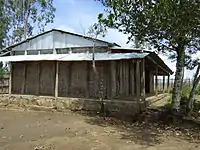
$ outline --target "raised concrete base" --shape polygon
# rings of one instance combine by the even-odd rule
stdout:
[[[99,112],[101,107],[101,104],[99,100],[90,99],[76,98],[59,98],[43,96],[20,95],[0,95],[0,107],[14,107],[21,108],[29,110],[41,110],[48,111],[46,110],[55,111],[67,111],[65,110],[80,111],[82,110],[87,111],[92,111]],[[136,101],[132,101],[114,100],[103,100],[105,108],[109,112],[111,116],[125,116],[129,117],[134,116],[140,112],[146,109],[146,107],[151,103],[151,99],[145,102],[141,102],[139,107]]]

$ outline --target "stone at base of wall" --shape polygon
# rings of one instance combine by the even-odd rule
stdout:
[[[13,107],[26,109],[33,110],[41,110],[48,111],[52,110],[53,111],[63,111],[67,110],[78,111],[84,110],[85,111],[95,111],[99,113],[101,104],[99,100],[88,99],[78,98],[59,98],[42,96],[38,96],[20,95],[0,95],[0,107]],[[138,105],[135,101],[109,100],[103,100],[105,108],[110,114],[111,115],[130,116],[134,116],[140,112]],[[141,103],[140,107],[143,111],[145,108],[143,103]]]
[[[33,110],[54,111],[65,111],[69,110],[74,111],[79,111],[83,110],[84,111],[88,111],[99,112],[101,107],[100,102],[101,101],[93,99],[75,98],[59,98],[44,96],[21,95],[20,95],[0,95],[0,107],[9,108],[7,107],[14,108],[20,108],[28,110]],[[140,107],[139,109],[138,105],[136,101],[112,100],[103,100],[105,109],[106,110],[108,111],[110,116],[121,117],[119,118],[124,117],[128,118],[133,117],[142,111],[146,109],[146,108],[150,103],[150,101],[142,102],[140,103]]]

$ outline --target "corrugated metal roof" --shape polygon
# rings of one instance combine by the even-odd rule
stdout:
[[[80,37],[91,40],[93,40],[105,43],[111,46],[114,46],[119,47],[121,46],[115,43],[108,42],[103,40],[97,39],[87,36],[83,35],[70,32],[64,31],[65,30],[56,29],[52,29],[47,31],[46,31],[42,33],[38,34],[34,36],[32,36],[28,38],[17,43],[16,43],[4,48],[5,49],[0,50],[1,53],[5,52],[6,50],[10,50],[12,48],[24,43],[36,38],[45,34],[55,31],[60,32],[66,34],[72,35]]]
[[[60,61],[91,61],[92,59],[92,53],[72,53],[70,54],[53,54],[35,55],[24,55],[10,56],[0,57],[0,61],[9,62],[29,61],[36,61],[47,60],[51,61],[55,60]],[[150,53],[95,53],[95,60],[99,61],[106,60],[113,60],[130,59],[138,59],[146,57]]]

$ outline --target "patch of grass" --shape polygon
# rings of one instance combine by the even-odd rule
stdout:
[[[170,109],[172,106],[172,96],[170,96],[169,100],[168,98],[168,103],[164,105],[164,108]]]

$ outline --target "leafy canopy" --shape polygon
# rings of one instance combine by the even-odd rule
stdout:
[[[7,0],[6,5],[6,13],[8,17],[10,22],[10,26],[8,34],[8,39],[10,39],[9,43],[6,45],[12,44],[12,43],[21,41],[23,37],[26,38],[26,36],[31,36],[35,30],[40,32],[44,30],[45,26],[49,23],[53,23],[53,20],[55,16],[54,13],[56,9],[53,5],[53,0]]]
[[[182,49],[186,49],[189,53],[194,53],[199,50],[200,36],[200,5],[199,0],[96,0],[103,4],[106,8],[105,13],[99,14],[98,18],[100,22],[109,27],[115,28],[124,33],[130,35],[128,41],[133,40],[135,35],[139,41],[147,41],[154,46],[158,48],[158,50],[165,50],[178,51],[177,47],[182,47]]]

